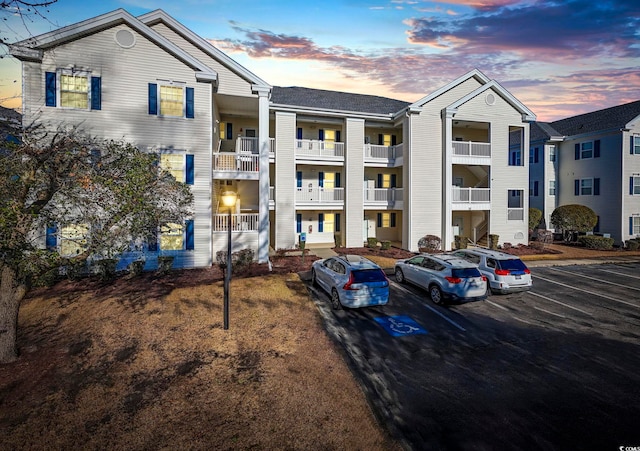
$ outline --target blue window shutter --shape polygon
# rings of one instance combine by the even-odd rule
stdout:
[[[324,215],[323,213],[319,213],[318,216],[318,232],[323,232]]]
[[[337,142],[341,142],[341,131],[339,130],[337,130],[335,134],[335,141]]]
[[[397,140],[396,135],[392,135],[391,138],[391,145],[393,146],[397,145]]]
[[[597,216],[597,220],[596,224],[593,229],[594,232],[599,232],[600,230],[600,216]]]
[[[337,188],[341,187],[341,173],[337,172],[339,173],[335,173],[335,187]]]
[[[297,171],[296,174],[296,187],[298,188],[302,188],[302,173],[301,171]]]
[[[158,115],[158,102],[157,96],[158,98],[157,84],[149,83],[148,86],[148,114],[153,115]]]
[[[629,217],[629,235],[633,235],[633,217]]]
[[[634,154],[634,138],[632,135],[630,138],[630,154]]]
[[[157,229],[153,229],[150,234],[147,244],[148,251],[155,252],[159,251],[158,250],[158,242]]]
[[[186,155],[185,164],[185,183],[189,185],[193,185],[194,183],[194,155],[188,154]]]
[[[600,140],[595,140],[594,143],[594,158],[599,158],[600,156]]]
[[[383,134],[378,134],[378,145],[383,145],[384,143],[384,138]]]
[[[593,195],[600,195],[600,178],[594,178],[593,183]]]
[[[186,87],[186,118],[194,118],[195,116],[194,99],[194,88],[190,87]]]
[[[390,226],[392,227],[396,227],[396,213],[394,212],[393,211],[390,215]]]
[[[534,163],[538,163],[539,161],[539,148],[537,147],[535,147],[534,152]]]
[[[297,139],[301,140],[303,135],[303,129],[300,127],[298,127],[297,130]]]
[[[226,128],[226,139],[231,140],[233,139],[233,135],[232,137],[233,132],[233,128],[232,123],[228,122],[227,121]]]
[[[57,248],[57,228],[55,224],[50,224],[46,229],[46,249],[54,252]]]
[[[341,215],[340,213],[336,213],[335,216],[335,222],[334,229],[336,232],[340,232],[340,227]]]
[[[397,186],[397,175],[395,174],[391,174],[391,186],[392,188],[396,188]]]
[[[101,110],[101,77],[91,77],[91,110]]]
[[[324,141],[324,129],[319,129],[319,139],[320,141]]]
[[[324,172],[322,171],[321,170],[318,174],[318,186],[321,188],[325,187],[324,186]]]
[[[575,196],[579,196],[580,194],[580,181],[579,179],[575,179],[574,182],[574,194]]]
[[[380,173],[378,174],[377,175],[377,184],[376,188],[381,188],[382,186],[382,174]]]
[[[533,195],[536,197],[538,196],[539,182],[540,181],[534,181],[534,191]]]
[[[382,215],[381,213],[377,213],[377,227],[382,227]]]
[[[56,83],[56,72],[46,72],[45,77],[45,92],[46,106],[55,107],[56,105],[56,96],[57,92]]]
[[[575,153],[574,158],[575,156],[575,160],[579,160],[580,158],[580,144],[575,144],[574,149]]]
[[[634,177],[630,177],[629,192],[630,196],[631,195],[635,194],[633,193]]]
[[[296,233],[301,233],[302,231],[302,214],[298,214],[300,213],[296,214]]]
[[[194,250],[194,221],[192,220],[186,220],[185,223],[185,249],[188,250]]]

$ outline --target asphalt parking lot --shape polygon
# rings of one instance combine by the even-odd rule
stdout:
[[[617,450],[621,447],[640,447],[640,262],[615,264],[532,267],[534,286],[531,292],[491,296],[485,301],[440,307],[432,303],[425,291],[409,285],[401,285],[392,280],[390,304],[382,307],[335,311],[331,309],[328,295],[315,287],[311,290],[329,333],[345,350],[346,358],[363,387],[380,421],[407,449],[452,450],[540,450]]]

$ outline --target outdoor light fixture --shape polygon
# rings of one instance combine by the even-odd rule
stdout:
[[[232,248],[232,210],[235,206],[237,198],[237,193],[232,191],[226,191],[221,195],[222,204],[226,207],[228,207],[228,214],[227,229],[228,233],[227,248],[227,253],[226,272],[224,282],[224,295],[223,318],[224,328],[225,330],[229,329],[229,294],[232,265],[232,260],[231,256]]]

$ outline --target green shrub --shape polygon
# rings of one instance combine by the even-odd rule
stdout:
[[[534,231],[539,225],[543,215],[542,211],[536,208],[529,208],[529,230]]]
[[[612,249],[614,242],[614,238],[607,238],[599,236],[591,235],[587,235],[578,237],[578,242],[585,247],[589,249],[597,249],[601,250]]]
[[[467,247],[468,242],[467,237],[457,235],[454,237],[455,247],[457,249],[466,249]]]
[[[381,241],[381,250],[387,250],[391,248],[391,241],[386,240],[382,240],[384,241]]]
[[[592,230],[597,223],[598,218],[593,210],[586,206],[575,204],[570,204],[557,207],[553,212],[550,219],[552,224],[558,229],[563,231],[565,241],[571,241],[576,234],[572,232],[587,232]]]
[[[337,234],[335,236],[334,234],[335,247],[342,247],[342,240],[341,235]]]
[[[640,247],[640,242],[634,239],[626,241],[625,246],[628,250],[635,251],[639,249]]]
[[[495,234],[490,234],[489,237],[488,244],[490,249],[497,250],[498,246],[499,239],[499,235]]]
[[[158,270],[157,270],[159,274],[164,275],[168,274],[171,270],[173,266],[174,258],[174,256],[159,256],[158,259]]]
[[[135,260],[130,263],[128,267],[130,275],[133,276],[137,276],[141,274],[142,274],[143,270],[144,270],[145,262],[144,260]]]
[[[433,235],[425,235],[418,240],[418,245],[420,252],[426,252],[430,253],[441,249],[441,238],[437,236]]]
[[[102,259],[94,262],[94,264],[96,267],[99,278],[103,281],[110,281],[116,278],[116,273],[117,259]]]
[[[368,237],[367,240],[367,247],[372,248],[377,248],[378,240],[377,238],[373,237]]]

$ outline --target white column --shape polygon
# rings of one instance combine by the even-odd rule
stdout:
[[[296,224],[295,219],[296,211],[295,196],[296,192],[295,177],[296,172],[295,151],[296,123],[296,113],[275,112],[275,140],[276,144],[275,157],[275,178],[274,182],[275,190],[275,235],[275,249],[293,249],[297,241]]]
[[[443,166],[442,189],[442,203],[443,207],[442,228],[442,244],[443,250],[451,250],[453,241],[452,212],[452,185],[453,181],[452,177],[452,122],[455,111],[444,110],[443,113]]]
[[[269,243],[269,139],[269,101],[268,97],[270,90],[269,88],[262,88],[257,90],[259,103],[258,120],[259,124],[258,129],[259,153],[259,224],[258,247],[258,263],[265,263],[268,261]]]
[[[343,237],[342,245],[348,247],[360,247],[363,245],[364,191],[363,183],[364,177],[364,120],[358,119],[347,118],[345,122],[346,126],[345,153],[345,205],[344,209],[345,217],[345,228],[342,233]]]

